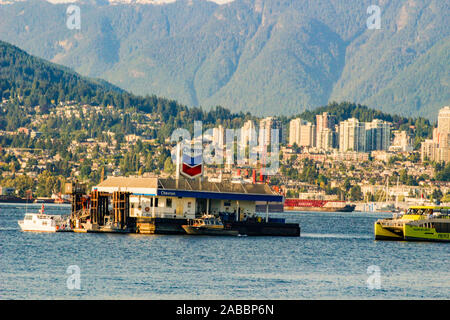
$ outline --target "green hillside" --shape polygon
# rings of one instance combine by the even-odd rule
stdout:
[[[103,80],[92,79],[88,79],[77,74],[68,68],[51,63],[42,59],[30,56],[25,51],[0,40],[0,80],[1,98],[7,99],[17,97],[19,97],[25,101],[27,106],[33,106],[39,104],[45,104],[46,105],[60,101],[73,100],[87,101],[100,103],[107,91],[116,94],[123,92],[123,90],[110,84]]]
[[[174,129],[180,127],[192,129],[194,120],[203,121],[205,127],[221,124],[231,127],[238,127],[251,115],[240,113],[232,113],[228,110],[219,106],[207,111],[197,108],[189,108],[175,101],[153,95],[141,96],[135,95],[118,88],[104,81],[84,77],[65,67],[60,66],[30,55],[24,51],[6,42],[0,41],[0,98],[10,101],[5,111],[0,112],[0,130],[16,130],[24,124],[25,118],[21,116],[22,110],[21,106],[25,107],[29,116],[36,112],[35,107],[39,106],[39,113],[43,114],[47,113],[60,102],[72,101],[83,104],[107,106],[112,105],[118,110],[134,110],[153,114],[155,118],[163,121],[164,125],[158,132],[158,136],[164,139],[168,137]]]

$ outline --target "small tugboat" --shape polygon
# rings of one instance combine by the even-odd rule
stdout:
[[[428,206],[415,206],[408,209],[405,213],[401,214],[394,213],[393,218],[376,220],[374,227],[375,240],[396,240],[419,241],[431,241],[450,242],[450,207]]]
[[[238,236],[239,234],[238,230],[234,230],[229,227],[225,226],[219,218],[217,218],[213,215],[205,215],[201,218],[195,219],[188,221],[189,225],[182,225],[182,227],[186,232],[187,234],[192,235],[207,235],[230,236]]]
[[[58,232],[71,231],[69,221],[63,217],[59,215],[49,215],[44,213],[44,204],[38,213],[26,213],[23,220],[17,221],[22,231],[45,232]]]

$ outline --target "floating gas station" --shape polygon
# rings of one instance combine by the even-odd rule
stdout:
[[[207,215],[217,217],[231,229],[238,230],[240,235],[300,236],[300,225],[293,223],[286,223],[284,218],[269,218],[269,204],[283,203],[283,196],[274,191],[266,183],[248,183],[243,181],[223,180],[216,182],[203,179],[202,174],[203,170],[201,162],[191,158],[181,161],[180,148],[177,148],[177,168],[175,178],[147,177],[109,177],[92,188],[88,195],[81,184],[74,183],[67,185],[66,192],[72,195],[72,212],[71,217],[72,227],[75,232],[112,232],[154,234],[186,234],[181,226],[187,224],[191,220],[200,218]],[[261,203],[265,204],[265,212],[257,212],[257,207],[261,209]]]

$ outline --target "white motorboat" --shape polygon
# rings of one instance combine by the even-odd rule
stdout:
[[[49,215],[44,213],[44,207],[42,207],[39,213],[26,213],[23,220],[17,221],[22,231],[47,232],[52,232],[71,231],[69,221],[63,217],[59,215]]]

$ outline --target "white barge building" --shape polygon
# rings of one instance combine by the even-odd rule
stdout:
[[[238,230],[240,234],[251,235],[300,236],[300,225],[293,223],[285,223],[284,219],[274,219],[269,217],[268,203],[283,203],[283,196],[276,193],[266,184],[236,183],[229,181],[216,182],[204,181],[200,179],[189,179],[181,176],[177,179],[153,177],[110,177],[93,188],[89,195],[85,195],[82,187],[76,184],[69,185],[67,192],[72,194],[72,226],[75,232],[132,232],[146,234],[186,234],[181,226],[186,224],[189,220],[201,217],[205,215],[213,215],[220,218],[227,227]],[[256,202],[266,204],[266,212],[261,217],[256,214]]]

